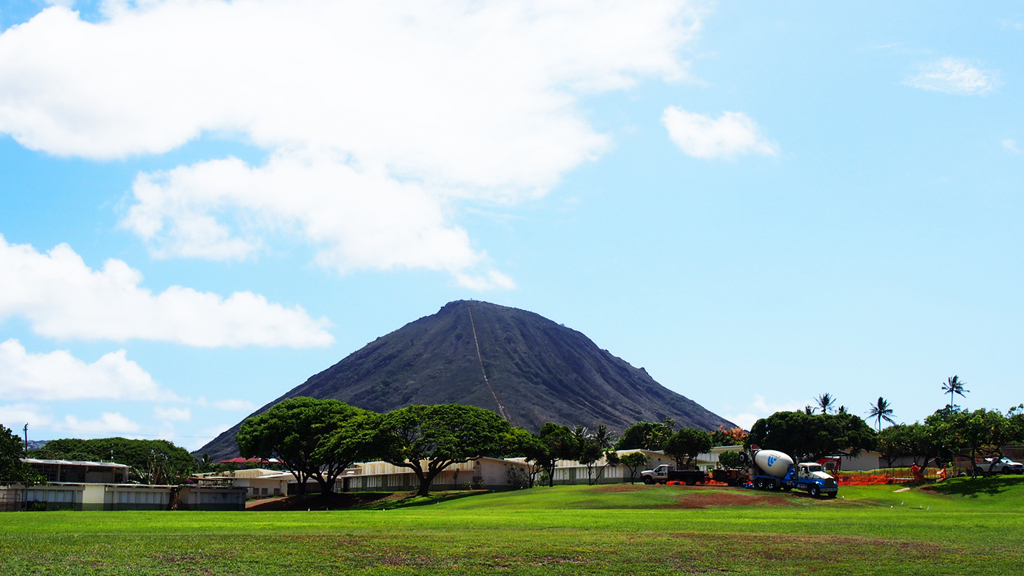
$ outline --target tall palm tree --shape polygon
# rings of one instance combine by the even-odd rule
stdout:
[[[835,402],[837,400],[828,393],[824,393],[815,398],[816,401],[821,410],[822,414],[826,414],[830,412]]]
[[[942,389],[944,393],[949,393],[951,397],[949,408],[955,408],[953,402],[955,393],[965,398],[965,393],[970,392],[964,388],[964,382],[958,379],[957,375],[954,376],[947,379],[947,382],[942,384]]]
[[[869,413],[869,418],[875,418],[878,431],[880,431],[880,424],[882,420],[884,420],[891,424],[895,424],[893,417],[893,412],[888,401],[879,396],[877,404],[871,406]]]

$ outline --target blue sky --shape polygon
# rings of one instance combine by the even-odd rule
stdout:
[[[875,3],[851,7],[672,2],[399,2],[378,6],[344,2],[163,0],[93,2],[0,1],[0,422],[35,439],[118,435],[168,438],[191,449],[365,344],[454,300],[472,298],[527,309],[576,329],[670,388],[745,426],[775,410],[800,408],[825,391],[859,415],[880,396],[890,401],[898,421],[913,422],[945,404],[940,384],[955,373],[968,384],[963,406],[1006,409],[1021,402],[1024,183],[1024,9],[1012,4]]]

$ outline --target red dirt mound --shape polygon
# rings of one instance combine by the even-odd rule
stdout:
[[[749,494],[738,491],[734,492],[708,491],[708,492],[689,494],[680,497],[677,508],[686,509],[699,509],[722,506],[756,506],[760,507],[779,506],[792,506],[792,502],[785,498],[758,494]]]

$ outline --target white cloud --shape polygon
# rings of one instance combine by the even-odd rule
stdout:
[[[125,350],[105,354],[94,363],[88,364],[65,351],[35,354],[28,353],[18,340],[10,339],[0,344],[0,395],[7,399],[58,400],[101,399],[156,400],[175,398],[173,394],[160,388],[150,375],[134,362],[127,360]]]
[[[606,150],[610,139],[594,130],[576,104],[582,95],[628,88],[644,76],[676,81],[689,77],[678,50],[698,31],[701,13],[681,0],[526,1],[416,0],[380,3],[303,0],[151,0],[144,3],[107,2],[107,21],[92,24],[57,6],[0,35],[0,128],[26,147],[60,155],[106,158],[166,152],[206,133],[237,137],[273,152],[266,166],[252,167],[234,160],[202,162],[165,173],[140,175],[133,190],[137,201],[123,224],[147,240],[157,255],[222,259],[245,257],[259,250],[268,231],[296,228],[319,249],[318,262],[338,269],[416,267],[450,271],[465,284],[480,287],[512,285],[506,276],[495,280],[463,230],[450,223],[452,200],[518,201],[542,195],[568,171]],[[224,180],[228,174],[244,174],[244,184]]]
[[[725,112],[717,119],[670,106],[663,112],[662,121],[669,133],[671,140],[687,155],[700,159],[731,158],[741,154],[752,153],[773,156],[778,153],[777,145],[763,137],[756,123],[743,112]]]
[[[191,418],[191,413],[190,409],[186,408],[168,407],[154,406],[154,413],[157,418],[158,419],[165,422],[188,422]]]
[[[238,292],[225,299],[216,295],[174,285],[157,295],[141,287],[142,275],[121,260],[109,259],[101,271],[94,271],[66,244],[58,245],[44,256],[28,245],[9,245],[0,234],[0,320],[15,316],[25,317],[36,333],[53,338],[106,339],[120,341],[135,339],[166,341],[201,347],[257,345],[304,347],[329,345],[334,338],[324,330],[326,319],[314,320],[300,307],[289,308],[267,302],[264,297],[248,292]]]
[[[779,411],[799,411],[804,409],[806,405],[811,404],[811,402],[789,401],[785,403],[769,403],[760,395],[754,395],[753,399],[750,404],[740,408],[740,412],[733,414],[725,415],[725,418],[735,423],[744,429],[750,430],[754,423],[759,419],[767,417]]]
[[[926,64],[920,67],[918,73],[906,79],[905,84],[916,88],[947,93],[964,95],[981,94],[991,91],[994,87],[997,75],[996,71],[982,70],[974,66],[969,60],[950,57],[946,57],[937,61]]]
[[[1006,150],[1016,154],[1020,154],[1024,153],[1018,146],[1015,140],[1011,139],[1003,139],[1002,144],[1003,148]]]
[[[29,426],[30,439],[32,436],[32,431],[37,428],[46,428],[51,425],[53,421],[53,417],[49,412],[36,404],[28,403],[16,403],[18,404],[0,405],[0,422],[16,432],[20,431],[26,422]]]
[[[64,420],[55,423],[50,426],[54,431],[62,431],[77,435],[85,435],[98,436],[112,434],[131,434],[139,431],[141,426],[119,413],[104,412],[98,420],[80,420],[77,416],[71,415],[65,416]]]
[[[259,234],[266,230],[297,230],[319,249],[316,262],[343,272],[360,268],[387,269],[398,267],[422,267],[455,272],[475,266],[484,258],[473,250],[465,230],[447,224],[442,204],[419,184],[400,182],[385,175],[361,172],[327,154],[276,154],[264,167],[254,168],[237,159],[216,160],[161,173],[139,175],[133,187],[137,204],[131,207],[122,224],[149,242],[157,256],[196,256],[219,259],[244,257],[260,247]],[[223,220],[217,221],[210,214],[223,213],[226,208],[234,208],[233,228],[246,237],[233,236]]]
[[[8,405],[0,405],[0,421],[19,434],[23,425],[29,423],[29,439],[40,439],[40,430],[78,437],[100,436],[114,434],[130,435],[139,431],[141,426],[119,413],[104,412],[98,419],[84,420],[74,415],[67,415],[62,419],[55,418],[49,411],[30,403]],[[46,438],[46,432],[42,432],[42,438]]]
[[[256,407],[250,402],[245,400],[233,399],[213,402],[213,406],[222,410],[233,411],[251,411]]]

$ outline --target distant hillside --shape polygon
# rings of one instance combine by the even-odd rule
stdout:
[[[734,425],[683,396],[658,384],[643,368],[638,369],[598,347],[583,334],[550,321],[534,313],[477,301],[459,301],[446,304],[438,313],[420,319],[374,341],[255,412],[260,413],[279,401],[296,396],[334,399],[382,413],[413,404],[457,403],[482,407],[500,413],[514,425],[536,432],[546,422],[593,427],[603,423],[617,433],[638,420],[661,421],[670,416],[679,426],[707,429]],[[234,439],[240,423],[197,451],[218,460],[239,455]]]

